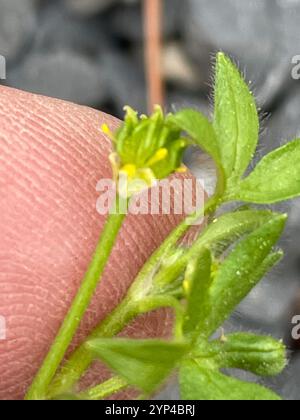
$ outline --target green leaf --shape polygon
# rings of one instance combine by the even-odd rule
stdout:
[[[101,359],[105,363],[120,376],[126,379],[129,385],[135,386],[143,391],[147,393],[153,392],[160,383],[164,381],[176,366],[178,362],[185,354],[189,349],[188,344],[181,342],[170,342],[158,340],[135,340],[116,338],[111,339],[97,339],[89,341],[86,346],[96,357]]]
[[[203,252],[203,249],[210,248],[214,248],[217,246],[221,246],[223,251],[225,249],[243,236],[276,217],[276,214],[270,211],[264,210],[246,210],[244,211],[235,212],[225,214],[214,220],[212,222],[199,237],[189,250],[182,255],[175,263],[158,274],[155,280],[155,285],[161,287],[166,284],[166,279],[171,279],[171,282],[178,278],[184,271],[191,260],[198,258],[199,254]]]
[[[177,113],[168,117],[168,121],[174,125],[181,130],[186,132],[198,146],[199,146],[214,159],[216,163],[220,164],[220,156],[216,137],[213,126],[210,122],[202,113],[192,109],[183,109]]]
[[[263,276],[281,257],[283,253],[279,252],[270,254],[273,247],[279,238],[285,225],[286,219],[286,215],[275,215],[270,221],[260,227],[240,242],[224,261],[218,271],[210,288],[210,297],[212,310],[208,319],[202,321],[201,332],[203,336],[210,336],[223,323],[236,307],[247,295],[256,284],[260,281]]]
[[[221,159],[227,178],[231,178],[235,180],[242,176],[252,159],[257,146],[259,131],[259,121],[255,101],[248,87],[237,68],[225,54],[221,53],[217,54],[215,89],[215,108],[214,127],[217,138],[218,146],[221,155]]]
[[[242,211],[227,213],[213,220],[211,224],[207,227],[192,247],[190,251],[191,255],[204,245],[207,247],[212,247],[221,246],[222,250],[223,251],[244,235],[251,232],[276,217],[279,214],[266,210],[246,210]]]
[[[225,341],[217,340],[210,343],[210,354],[211,356],[215,355],[220,368],[236,368],[246,370],[252,372],[257,375],[264,376],[273,376],[282,372],[286,365],[286,356],[285,347],[283,343],[270,337],[258,336],[258,335],[242,333],[237,333],[235,334],[227,335]]]
[[[206,305],[207,301],[206,297],[211,281],[211,272],[212,260],[210,250],[205,250],[200,256],[199,258],[193,261],[188,265],[185,278],[184,285],[185,289],[187,289],[187,305],[185,315],[185,321],[183,327],[184,334],[189,335],[197,333],[197,328],[199,321],[209,315],[210,309],[211,311],[210,305]]]
[[[182,400],[208,400],[212,401],[237,400],[248,400],[252,401],[261,400],[281,400],[281,398],[270,390],[259,385],[245,382],[239,380],[222,374],[215,369],[211,369],[206,366],[202,366],[195,361],[190,360],[184,362],[181,367],[179,376],[181,396]]]
[[[239,200],[261,204],[267,203],[274,203],[300,196],[300,139],[297,139],[276,150],[265,156],[250,175],[242,181],[235,196]]]

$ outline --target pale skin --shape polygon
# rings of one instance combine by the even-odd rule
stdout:
[[[0,315],[6,319],[7,335],[5,340],[0,340],[0,399],[22,399],[43,359],[78,288],[92,255],[105,219],[96,212],[97,193],[96,186],[99,179],[112,176],[108,155],[111,150],[110,142],[100,131],[101,124],[106,123],[113,128],[120,123],[112,117],[88,108],[7,88],[0,86]],[[129,216],[122,229],[100,286],[77,335],[75,342],[83,339],[90,330],[110,312],[125,294],[128,287],[145,261],[180,220],[181,216]],[[172,320],[171,312],[164,310],[145,316],[128,328],[126,332],[136,337],[155,336],[164,336],[169,333]],[[87,383],[98,383],[106,373],[101,366],[97,366],[89,372]]]

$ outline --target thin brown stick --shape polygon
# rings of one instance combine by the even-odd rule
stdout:
[[[148,98],[148,104],[149,112],[152,112],[153,108],[156,104],[163,106],[164,104],[164,85],[162,73],[162,17],[163,13],[162,8],[162,0],[144,0],[144,17],[145,39],[145,66],[147,82]]]

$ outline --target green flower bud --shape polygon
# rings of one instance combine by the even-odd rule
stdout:
[[[114,151],[110,156],[115,181],[119,183],[121,177],[127,177],[128,181],[128,191],[129,195],[142,190],[145,185],[152,187],[157,180],[163,179],[175,172],[185,172],[186,168],[182,163],[183,154],[188,143],[186,139],[182,138],[180,130],[169,124],[162,111],[161,107],[157,106],[153,114],[149,117],[143,115],[139,117],[137,113],[131,108],[127,106],[125,109],[126,113],[123,125],[113,134],[106,125],[102,125],[102,131],[112,139],[114,147]]]
[[[247,370],[261,376],[273,376],[279,374],[286,367],[286,349],[282,342],[269,337],[259,336],[253,334],[239,333],[226,336],[222,335],[222,339],[211,342],[210,347],[211,357],[215,356],[216,359],[220,367],[225,368],[235,368]]]

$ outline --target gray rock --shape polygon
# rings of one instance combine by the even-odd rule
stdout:
[[[166,104],[167,110],[171,112],[176,112],[183,108],[192,108],[198,110],[208,117],[212,116],[211,115],[209,101],[205,99],[198,94],[194,94],[184,89],[180,89],[170,89],[167,91]]]
[[[297,277],[291,275],[286,264],[285,264],[274,269],[272,273],[259,283],[247,297],[239,306],[233,315],[233,319],[244,328],[274,335],[279,339],[283,339],[287,334],[286,327],[286,317],[288,313],[298,289],[298,284]]]
[[[208,195],[212,196],[215,190],[216,186],[216,167],[213,161],[209,156],[202,152],[198,149],[190,148],[187,152],[185,158],[185,164],[203,187]]]
[[[288,255],[287,256],[287,265],[289,269],[297,272],[297,276],[299,285],[300,288],[300,201],[298,198],[297,200],[293,200],[290,204],[289,218],[286,233],[286,247]]]
[[[240,65],[242,70],[246,69],[247,78],[252,81],[260,103],[269,105],[281,89],[291,80],[290,69],[291,57],[299,52],[300,34],[298,27],[300,12],[300,2],[281,0],[274,1],[264,0],[229,0],[225,2],[221,0],[187,0],[186,5],[186,10],[184,22],[186,45],[194,59],[198,62],[200,69],[208,74],[208,66],[210,54],[218,50],[223,50],[233,56]]]
[[[125,3],[132,3],[137,1],[135,0],[65,0],[65,3],[70,10],[75,13],[82,16],[90,16],[101,12],[114,5],[122,2]]]
[[[129,104],[134,108],[141,113],[147,113],[147,107],[146,88],[145,84],[143,70],[143,65],[136,61],[135,57],[131,57],[121,53],[114,52],[110,50],[102,54],[99,60],[99,65],[102,70],[108,92],[109,92],[111,100],[115,104],[117,115],[122,116],[124,115],[123,109],[125,105]]]
[[[136,4],[121,5],[111,12],[110,21],[111,28],[114,34],[129,41],[142,42],[144,38],[143,18],[141,1]],[[164,8],[163,13],[164,18],[163,21],[163,34],[165,40],[175,35],[179,28],[182,15],[181,12],[183,3],[182,0],[164,0],[163,3]]]
[[[5,57],[1,55],[0,56],[0,81],[6,79],[6,66],[7,66]]]
[[[9,73],[7,81],[8,85],[36,93],[55,97],[76,102],[81,104],[96,105],[104,101],[106,97],[107,93],[103,77],[98,66],[81,55],[65,50],[59,50],[49,53],[44,53],[30,55],[22,66]]]
[[[186,52],[182,47],[182,42],[170,42],[164,44],[162,56],[162,69],[164,77],[166,82],[177,87],[188,88],[191,92],[197,90],[199,86],[199,80],[198,73],[195,66],[194,66]]]
[[[267,152],[295,138],[300,137],[300,81],[293,81],[292,89],[288,91],[285,99],[278,104],[278,108],[276,112],[274,112],[268,124],[268,129],[263,139]]]
[[[290,364],[287,368],[282,381],[281,394],[285,400],[300,400],[300,356],[298,351],[292,360]]]
[[[60,48],[65,48],[73,50],[77,53],[80,53],[92,59],[96,59],[98,55],[103,49],[107,47],[108,37],[104,23],[100,16],[86,20],[75,17],[70,14],[62,4],[53,0],[47,4],[40,10],[39,29],[35,35],[34,49],[39,51],[42,50],[46,52],[54,51]]]
[[[31,40],[36,29],[36,14],[33,0],[0,0],[0,54],[4,56],[8,62],[15,60],[17,56],[21,53],[23,49]]]
[[[166,387],[166,388],[160,391],[154,398],[154,400],[172,401],[176,401],[180,400],[180,395],[179,386],[177,382],[178,381],[172,380]]]

